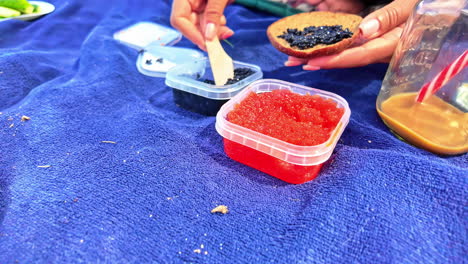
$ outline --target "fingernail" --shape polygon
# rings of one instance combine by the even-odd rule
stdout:
[[[303,70],[314,71],[315,71],[322,69],[318,66],[308,65],[304,65],[303,68]]]
[[[215,37],[216,33],[216,29],[215,24],[211,23],[208,23],[205,28],[205,38],[209,40],[211,40]]]
[[[222,35],[222,39],[226,39],[234,35],[234,32],[231,30],[230,30],[226,32]]]
[[[365,38],[369,38],[376,33],[377,33],[380,27],[380,24],[378,20],[376,19],[371,19],[371,20],[363,22],[360,26],[360,29],[363,37]]]

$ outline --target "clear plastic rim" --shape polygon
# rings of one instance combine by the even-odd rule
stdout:
[[[292,156],[306,158],[318,157],[329,154],[334,148],[345,128],[349,122],[351,112],[348,104],[345,99],[340,96],[333,93],[320,90],[304,86],[273,79],[263,79],[252,83],[239,94],[222,106],[216,117],[216,122],[215,127],[219,134],[225,138],[227,133],[233,134],[242,139],[252,141],[269,147],[285,154],[285,157]],[[237,98],[244,98],[259,85],[267,83],[271,83],[308,90],[314,94],[318,94],[324,97],[329,98],[340,104],[345,110],[343,115],[338,124],[331,134],[328,140],[322,144],[311,146],[302,146],[293,144],[265,135],[261,133],[229,122],[226,118],[229,111],[240,101],[234,100]],[[295,163],[299,165],[316,165],[328,160],[329,156],[320,161],[311,164]],[[241,140],[233,140],[236,142],[245,145]],[[256,148],[256,150],[269,154],[261,149]],[[280,157],[276,157],[287,162],[293,163]]]
[[[202,95],[207,93],[218,94],[229,94],[237,92],[243,89],[251,83],[263,77],[263,73],[260,67],[256,65],[237,61],[232,61],[239,66],[247,67],[251,69],[255,70],[255,73],[236,83],[228,85],[220,86],[208,84],[199,85],[200,81],[196,81],[191,79],[186,80],[173,78],[173,72],[177,72],[181,69],[185,68],[189,63],[208,61],[208,58],[204,58],[199,60],[185,64],[178,65],[169,70],[167,74],[166,81],[167,85],[172,88],[202,96],[210,99],[214,99],[223,100],[230,99],[232,96],[228,98],[213,98]],[[199,92],[195,93],[186,89],[180,88],[180,85],[190,87],[196,91],[203,91],[203,93]],[[238,85],[243,83],[246,85]]]

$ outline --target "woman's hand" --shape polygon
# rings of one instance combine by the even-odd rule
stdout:
[[[418,0],[395,0],[395,1],[367,16],[360,25],[360,43],[336,54],[309,59],[304,59],[289,57],[285,64],[287,66],[296,66],[304,64],[303,70],[313,70],[337,68],[346,68],[363,66],[374,63],[385,62],[389,62],[400,38],[404,25]]]
[[[223,14],[226,6],[230,0],[174,0],[172,8],[171,19],[171,25],[178,30],[201,49],[206,51],[205,41],[213,39],[217,35],[219,39],[225,39],[233,35],[235,33],[226,26],[226,19]]]

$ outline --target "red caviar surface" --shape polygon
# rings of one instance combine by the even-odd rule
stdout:
[[[316,95],[301,95],[286,89],[281,89],[270,92],[257,94],[252,92],[242,101],[228,114],[227,119],[231,122],[241,126],[284,141],[292,144],[304,146],[311,146],[321,144],[328,140],[332,131],[333,131],[341,119],[344,113],[344,108],[338,108],[335,101]]]

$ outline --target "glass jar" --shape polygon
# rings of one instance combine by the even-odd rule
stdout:
[[[468,50],[468,13],[466,0],[423,0],[418,3],[407,22],[384,79],[376,104],[377,110],[384,123],[399,137],[416,146],[438,154],[449,155],[467,153],[468,147],[468,68],[465,68],[434,93],[422,102],[417,102],[416,99],[422,87],[436,78],[439,73]]]

